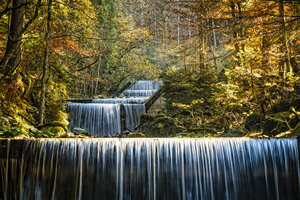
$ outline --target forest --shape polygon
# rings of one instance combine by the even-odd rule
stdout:
[[[116,0],[1,0],[0,7],[0,137],[17,137],[21,138],[40,137],[77,137],[68,130],[68,117],[65,104],[68,100],[110,97],[129,81],[140,80],[159,80],[163,82],[162,90],[166,108],[164,112],[156,114],[143,114],[137,132],[132,136],[163,137],[219,137],[223,136],[274,137],[288,137],[297,136],[300,132],[300,82],[299,78],[300,44],[300,2],[296,0]]]

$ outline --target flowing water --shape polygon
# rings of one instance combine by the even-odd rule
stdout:
[[[145,105],[141,103],[143,103],[158,90],[162,83],[161,81],[137,81],[130,88],[124,91],[122,95],[126,97],[122,98],[93,99],[91,103],[67,103],[66,113],[69,113],[70,122],[69,126],[69,130],[74,131],[79,128],[83,129],[91,134],[91,136],[98,137],[110,136],[114,136],[118,133],[127,131],[134,132],[136,127],[139,123],[141,115],[146,112]],[[124,108],[124,115],[122,115],[122,108]],[[125,120],[125,125],[121,123]],[[121,119],[122,117],[126,120]]]
[[[92,99],[92,102],[95,103],[110,103],[115,104],[119,103],[123,104],[136,103],[142,103],[146,101],[149,97],[133,97],[129,98],[115,98],[99,99]]]
[[[127,139],[107,138],[105,139],[53,139],[31,140],[24,141],[22,153],[18,159],[12,156],[15,148],[11,149],[8,141],[7,152],[1,159],[1,187],[0,198],[7,199],[82,199],[87,200],[91,199],[126,200],[195,200],[199,199],[206,200],[215,199],[219,200],[272,199],[300,199],[299,179],[299,155],[296,139],[174,139],[170,138],[152,139]]]
[[[149,97],[156,93],[159,88],[162,84],[162,82],[160,81],[138,81],[130,88],[124,91],[123,94],[126,97]]]
[[[125,126],[126,130],[133,132],[134,132],[136,126],[139,124],[141,115],[146,112],[144,104],[124,104],[125,114],[126,118],[125,119]]]
[[[103,137],[104,136],[111,136],[121,132],[120,104],[108,104],[88,103],[84,104],[80,103],[71,103],[67,105],[66,112],[69,113],[70,117],[69,130],[74,131],[75,128],[81,128],[89,132],[93,136]]]

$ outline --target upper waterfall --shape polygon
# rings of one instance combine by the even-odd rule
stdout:
[[[163,83],[160,81],[136,81],[132,86],[124,91],[122,95],[123,97],[112,98],[102,99],[92,99],[92,103],[88,103],[84,104],[80,103],[66,103],[67,108],[66,110],[69,115],[70,120],[69,129],[73,132],[76,128],[80,128],[85,130],[95,137],[114,136],[118,133],[126,131],[130,131],[131,132],[135,131],[135,127],[139,124],[141,114],[146,112],[145,106],[143,103],[148,100],[149,97],[156,93],[159,88]],[[120,119],[124,116],[125,120]],[[122,124],[124,120],[125,124]]]

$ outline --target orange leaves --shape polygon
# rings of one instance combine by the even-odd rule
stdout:
[[[59,55],[64,56],[65,54],[63,50],[63,47],[56,47],[58,48],[54,48],[54,52]]]
[[[40,76],[37,74],[32,74],[34,75],[30,74],[30,76],[34,79],[38,78]]]
[[[82,74],[80,72],[76,71],[72,73],[74,75],[82,78],[87,79],[91,81],[102,82],[106,82],[106,80],[98,78],[99,77],[93,77],[89,74],[88,73]]]
[[[72,51],[81,55],[86,56],[96,55],[98,53],[81,48],[79,44],[75,41],[68,37],[59,37],[61,38],[56,38],[51,41],[51,44],[53,48],[55,53],[59,55],[64,56],[66,55],[66,51]]]

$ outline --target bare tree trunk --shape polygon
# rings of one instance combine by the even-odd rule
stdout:
[[[285,18],[284,4],[283,0],[279,0],[279,14],[281,25],[281,37],[280,41],[282,46],[281,47],[281,53],[283,54],[281,59],[280,66],[280,74],[282,77],[284,85],[285,84],[285,80],[287,69],[285,68],[289,68],[288,69],[291,74],[293,70],[292,69],[290,58],[290,51],[288,47],[287,35],[286,31]]]
[[[238,28],[239,38],[243,40],[244,38],[245,33],[244,28],[244,24],[243,20],[242,11],[241,2],[237,2],[238,12],[238,24],[239,24]],[[245,51],[245,45],[243,41],[241,45],[241,49],[240,53],[242,54],[240,58],[240,62],[241,66],[244,66],[246,62]]]
[[[50,41],[50,37],[49,39],[51,28],[51,23],[50,25],[51,17],[51,12],[52,0],[48,0],[48,6],[47,21],[45,38],[46,42],[45,50],[44,54],[43,73],[41,83],[42,81],[41,98],[41,102],[39,116],[39,124],[40,126],[44,124],[45,113],[45,109],[46,89],[46,85],[48,76],[49,64],[49,57]]]
[[[6,50],[5,54],[0,64],[0,68],[4,75],[8,72],[10,72],[11,73],[5,75],[15,75],[13,79],[16,79],[18,77],[18,73],[16,73],[16,70],[21,61],[22,50],[21,49],[21,38],[24,21],[25,6],[20,6],[24,4],[24,0],[13,0],[12,5],[12,7],[18,7],[17,9],[13,9],[12,11],[10,23],[9,33],[7,41]]]
[[[215,49],[217,46],[216,38],[215,29],[214,18],[212,18],[212,24],[213,38],[213,43]]]
[[[177,19],[177,45],[181,44],[180,43],[180,16],[178,16]]]
[[[101,77],[100,76],[101,61],[101,54],[99,57],[97,71],[97,78]],[[98,91],[98,87],[99,83],[97,79],[95,87],[94,95],[97,95]]]
[[[238,56],[239,51],[240,51],[238,43],[238,37],[237,24],[236,15],[236,11],[235,6],[236,8],[235,2],[231,1],[230,3],[232,19],[233,21],[232,32],[234,40],[234,48],[235,46],[234,56],[237,60],[236,64],[239,66],[240,66],[240,58]]]
[[[204,36],[203,21],[202,17],[200,16],[198,29],[199,33],[199,64],[200,70],[204,69],[205,67],[205,55],[204,50],[205,52]]]
[[[181,44],[180,43],[180,17],[178,13],[177,15],[177,45]],[[175,4],[178,6],[178,3]],[[178,2],[178,0],[175,1]]]

